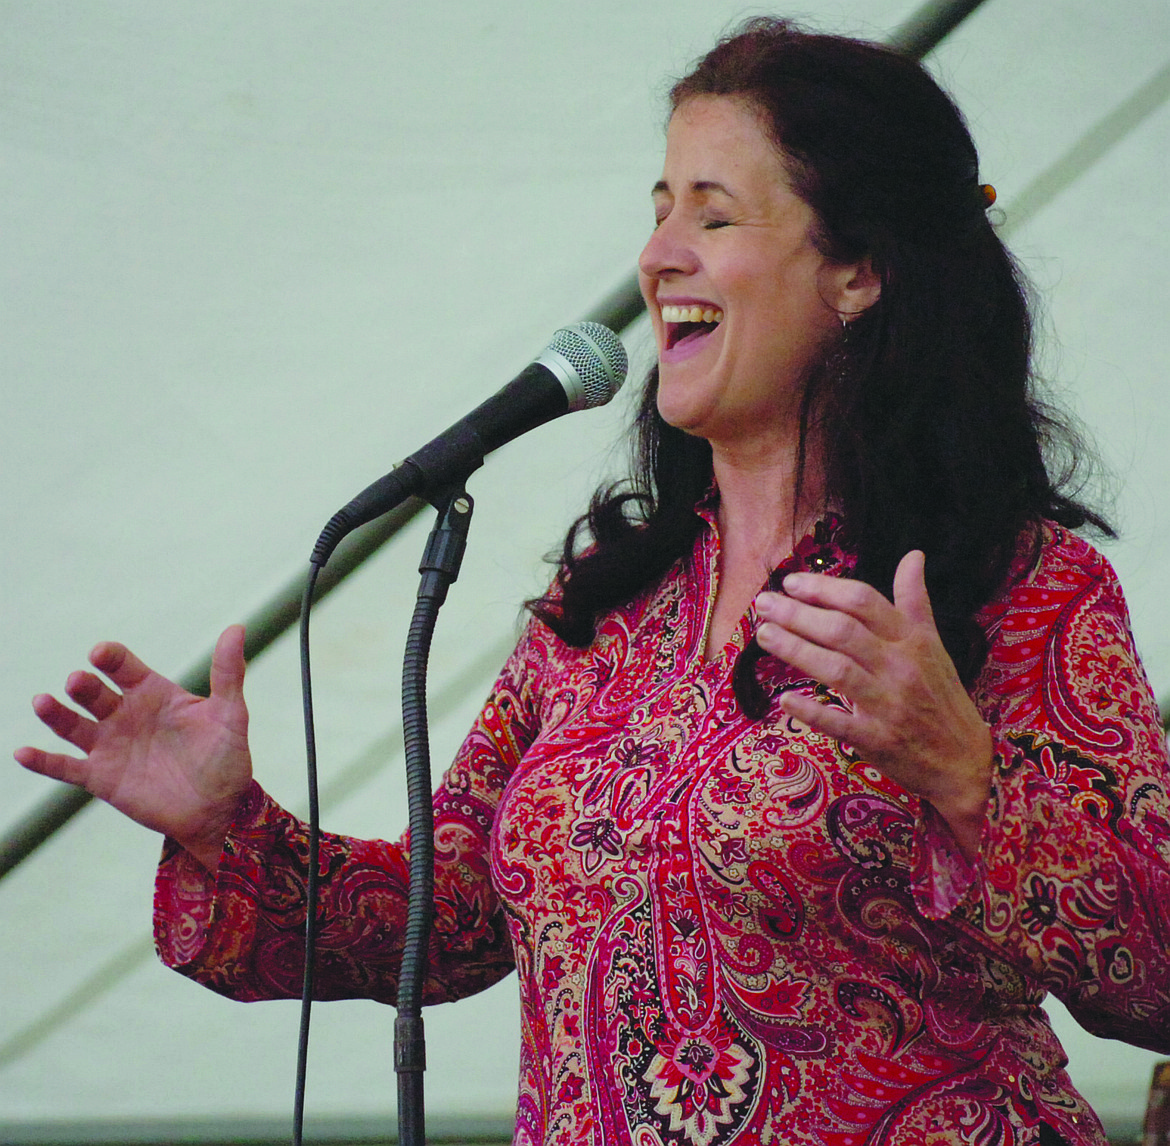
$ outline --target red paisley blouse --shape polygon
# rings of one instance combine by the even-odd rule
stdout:
[[[991,652],[973,695],[995,736],[997,764],[979,863],[966,864],[939,817],[845,746],[780,717],[748,721],[731,692],[732,670],[755,625],[750,610],[722,655],[704,661],[705,622],[713,601],[718,538],[712,526],[655,591],[606,618],[588,650],[570,648],[532,621],[435,796],[437,916],[425,997],[434,1003],[472,994],[517,968],[523,1029],[516,1144],[634,1146],[782,1143],[792,1146],[965,1143],[1012,1146],[1036,1143],[1045,1122],[1072,1144],[1105,1143],[1101,1127],[1062,1069],[1065,1057],[1038,1004],[1053,990],[1091,1032],[1170,1051],[1170,775],[1159,717],[1134,649],[1123,599],[1111,567],[1086,543],[1056,526],[1045,526],[1038,564],[1023,544],[1010,589],[981,613]],[[182,849],[168,845],[156,884],[156,939],[163,960],[215,990],[242,1001],[300,994],[307,830],[253,785],[230,836],[216,881]],[[324,911],[317,976],[319,997],[394,1000],[407,876],[404,844],[326,836],[322,848]],[[851,564],[830,518],[799,543],[790,566],[848,574]],[[831,705],[846,701],[767,656],[756,667],[767,693],[804,689]]]

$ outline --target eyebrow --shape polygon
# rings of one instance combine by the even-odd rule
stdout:
[[[716,181],[708,180],[701,180],[690,183],[690,189],[695,192],[703,194],[708,193],[720,193],[732,198],[736,198],[732,192],[724,185]],[[652,196],[670,192],[669,184],[664,180],[659,180],[652,188]]]

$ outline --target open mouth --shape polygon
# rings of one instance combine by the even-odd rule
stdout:
[[[672,349],[683,344],[695,341],[712,333],[716,328],[718,324],[714,322],[697,322],[688,322],[666,325],[666,349]]]
[[[664,305],[660,310],[665,329],[665,348],[670,349],[687,343],[696,341],[712,333],[723,319],[723,312],[716,308],[695,305],[691,306]]]

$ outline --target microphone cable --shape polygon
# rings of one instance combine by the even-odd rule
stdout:
[[[422,576],[403,670],[403,709],[411,840],[411,856],[404,953],[400,975],[394,1053],[398,1082],[400,1143],[408,1146],[425,1141],[422,1089],[425,1054],[420,1010],[433,906],[433,823],[426,713],[426,661],[435,619],[462,561],[473,503],[463,486],[489,451],[557,416],[607,403],[626,380],[627,358],[622,342],[610,329],[591,321],[558,330],[541,357],[496,395],[353,499],[330,520],[316,542],[301,604],[300,651],[309,811],[308,870],[306,884],[305,953],[294,1102],[292,1146],[302,1146],[309,1034],[319,920],[320,848],[318,777],[310,667],[309,620],[317,577],[340,541],[353,529],[389,511],[413,493],[425,497],[439,512],[419,569]]]
[[[307,770],[309,842],[308,869],[306,890],[305,953],[294,1101],[293,1131],[292,1146],[302,1146],[309,1035],[314,978],[318,921],[320,834],[317,762],[310,665],[309,619],[316,582],[322,566],[315,561],[310,566],[301,606],[300,621],[300,659]]]

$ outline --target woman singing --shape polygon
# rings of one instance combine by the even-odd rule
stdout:
[[[427,1000],[453,1000],[518,971],[523,1039],[515,1142],[529,1146],[783,1143],[792,1146],[1104,1144],[1101,1125],[1072,1085],[1040,1002],[1052,990],[1091,1032],[1170,1052],[1170,777],[1158,713],[1134,650],[1122,593],[1107,562],[1071,529],[1108,526],[1049,475],[1044,449],[1059,432],[1031,397],[1030,317],[1015,266],[994,231],[972,141],[956,108],[918,65],[885,48],[758,19],[721,43],[673,88],[662,176],[651,192],[656,226],[640,257],[640,281],[659,350],[635,429],[638,462],[629,482],[600,492],[567,540],[557,573],[436,795],[436,909]],[[234,999],[281,998],[300,993],[307,831],[251,781],[240,629],[220,638],[208,701],[189,697],[115,643],[95,649],[92,672],[71,675],[66,691],[89,717],[39,696],[35,711],[85,759],[20,749],[24,766],[86,787],[168,838],[156,891],[156,938],[164,961]],[[408,845],[325,837],[319,996],[393,999],[401,949]]]

